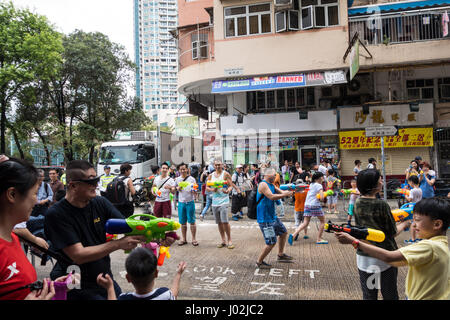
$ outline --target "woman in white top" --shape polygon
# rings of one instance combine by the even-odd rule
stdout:
[[[304,215],[304,220],[302,224],[298,227],[294,233],[289,235],[288,239],[288,243],[292,246],[293,240],[297,240],[299,233],[303,230],[308,227],[309,224],[312,217],[316,217],[320,220],[319,230],[317,238],[316,244],[327,244],[329,241],[322,239],[323,229],[324,231],[325,219],[324,214],[321,205],[319,201],[324,199],[323,187],[322,184],[324,180],[324,175],[320,172],[315,172],[312,177],[312,182],[309,188],[306,198],[305,202]]]

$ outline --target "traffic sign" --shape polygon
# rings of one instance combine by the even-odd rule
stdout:
[[[366,137],[377,137],[392,136],[396,135],[398,130],[396,126],[381,126],[377,127],[369,127],[365,128],[365,131]]]

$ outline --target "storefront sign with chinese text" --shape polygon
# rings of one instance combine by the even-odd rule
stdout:
[[[398,135],[394,136],[385,137],[385,148],[421,147],[433,147],[433,128],[405,128],[398,130]],[[366,149],[381,148],[381,137],[366,137],[364,130],[358,130],[356,131],[343,131],[339,132],[339,143],[341,149]]]
[[[372,106],[368,108],[368,113],[365,113],[362,107],[340,108],[339,112],[340,116],[340,129],[357,129],[375,126],[426,126],[433,125],[434,121],[433,116],[433,103],[420,103],[418,112],[411,111],[409,104],[397,105]]]

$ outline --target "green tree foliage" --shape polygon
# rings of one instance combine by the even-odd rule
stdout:
[[[31,83],[37,79],[50,79],[57,71],[61,63],[61,53],[63,49],[61,36],[49,23],[46,17],[31,13],[29,10],[17,10],[12,3],[0,3],[0,114],[0,152],[6,152],[6,128],[11,126],[8,122],[7,116],[12,102],[21,88],[26,85]]]

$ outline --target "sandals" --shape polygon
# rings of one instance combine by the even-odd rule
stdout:
[[[224,243],[220,243],[222,244],[218,244],[217,247],[218,248],[222,248],[226,246],[226,244]]]
[[[192,245],[194,246],[198,246],[200,244],[196,241],[192,241]]]
[[[179,241],[178,244],[180,246],[186,245],[187,243],[187,241]]]

